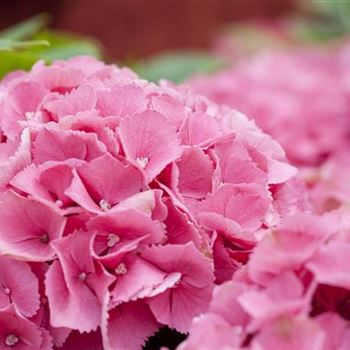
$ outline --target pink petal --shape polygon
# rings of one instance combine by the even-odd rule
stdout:
[[[214,242],[212,254],[213,254],[214,265],[215,281],[217,284],[221,284],[232,279],[234,273],[242,267],[242,264],[231,257],[229,249],[225,245],[225,240],[221,235],[216,238]]]
[[[153,221],[150,217],[143,213],[132,209],[126,210],[117,210],[106,213],[93,218],[86,224],[90,231],[98,231],[99,234],[106,234],[113,233],[118,234],[119,238],[129,240],[147,235],[150,238],[146,241],[149,243],[158,243],[163,238],[164,232],[163,228],[157,221]]]
[[[49,331],[43,328],[41,328],[42,334],[42,342],[39,350],[53,350],[53,341],[51,335]]]
[[[64,206],[67,206],[73,204],[71,200],[65,195],[65,191],[71,183],[73,178],[72,169],[72,165],[67,163],[65,164],[63,163],[46,167],[41,171],[38,179],[44,188],[55,197],[53,198],[61,201]]]
[[[79,204],[83,208],[91,213],[98,214],[103,211],[101,207],[96,203],[94,201],[85,187],[84,184],[79,176],[76,171],[73,171],[73,177],[72,181],[70,185],[64,192],[65,196],[67,196],[71,200]],[[105,203],[108,204],[108,202]]]
[[[15,176],[11,181],[11,185],[23,192],[32,196],[37,200],[41,201],[54,209],[64,209],[69,206],[74,205],[74,202],[63,193],[70,184],[73,178],[72,169],[82,163],[82,161],[76,160],[68,160],[70,161],[61,162],[49,161],[44,164],[37,167],[34,165],[29,166]],[[78,211],[79,211],[79,208],[74,208]],[[71,208],[71,212],[75,209]]]
[[[270,159],[269,162],[269,183],[272,184],[276,184],[283,183],[290,179],[297,174],[298,170],[293,166],[284,162],[272,159]]]
[[[109,285],[114,279],[110,276],[104,273],[102,269],[95,267],[90,254],[89,250],[91,239],[91,234],[84,232],[77,231],[69,236],[54,242],[54,246],[59,259],[60,260],[53,263],[48,270],[45,283],[51,312],[51,324],[55,327],[64,327],[78,330],[81,332],[88,332],[92,330],[96,330],[100,324],[102,304],[102,300]]]
[[[132,209],[140,211],[150,216],[154,215],[156,210],[163,218],[166,213],[160,202],[160,192],[156,190],[148,190],[136,194],[124,200],[118,204],[116,210],[125,210]]]
[[[56,328],[63,327],[74,329],[79,329],[81,332],[96,329],[99,324],[99,320],[100,310],[96,300],[88,298],[84,301],[90,302],[88,310],[81,308],[81,298],[76,294],[72,297],[65,281],[63,271],[58,261],[55,261],[50,267],[47,273],[45,283],[46,287],[46,291],[48,298],[51,312],[50,315],[50,322],[52,326]],[[80,312],[88,313],[88,317],[82,318]]]
[[[199,112],[191,114],[187,121],[183,126],[180,131],[181,139],[184,144],[191,145],[201,145],[201,144],[215,139],[221,136],[223,133],[221,130],[219,122],[214,118],[204,113]]]
[[[238,301],[242,307],[252,318],[252,320],[247,328],[249,332],[254,332],[264,325],[265,325],[272,319],[285,315],[296,313],[297,311],[301,311],[307,302],[303,296],[303,286],[297,277],[292,273],[287,272],[280,275],[271,281],[266,290],[259,291],[257,290],[253,290],[247,291],[238,297]]]
[[[236,184],[245,183],[252,183],[264,185],[267,181],[267,176],[266,172],[259,168],[255,162],[251,157],[247,149],[240,143],[234,140],[230,140],[229,142],[223,142],[215,146],[214,153],[218,158],[219,163],[215,173],[219,179],[219,183],[217,183],[217,187],[220,186],[220,182]]]
[[[189,113],[189,108],[186,108],[182,103],[171,96],[166,94],[156,96],[152,97],[152,103],[153,109],[166,117],[168,121],[170,121],[178,130],[185,119],[186,120]]]
[[[114,130],[118,124],[118,120],[114,117],[110,117],[102,118],[98,115],[97,111],[93,110],[94,111],[79,112],[73,116],[68,116],[64,117],[59,120],[59,124],[65,129],[69,129],[77,131],[81,131],[91,133],[95,133],[100,141],[104,143],[107,149],[112,155],[116,156],[119,152],[120,147],[116,139]]]
[[[6,340],[9,336],[13,336],[19,340],[16,344],[16,349],[23,350],[41,350],[41,346],[43,339],[43,335],[42,331],[39,327],[22,316],[21,316],[13,305],[10,305],[9,307],[0,310],[0,336],[1,342],[0,346],[1,350],[5,350],[10,347],[5,345]],[[51,348],[47,348],[44,350],[48,350]]]
[[[191,322],[194,317],[205,311],[208,305],[211,296],[213,276],[209,261],[199,253],[192,243],[184,245],[168,245],[148,248],[142,253],[142,257],[161,269],[169,273],[178,272],[182,275],[181,280],[174,288],[167,290],[163,293],[150,299],[149,304],[158,321],[182,332],[187,332]]]
[[[31,153],[30,149],[31,147],[30,134],[28,129],[23,131],[18,148],[13,155],[9,155],[9,156],[6,160],[0,161],[0,187],[6,186],[16,174],[26,167],[31,161]]]
[[[329,238],[333,230],[331,227],[329,221],[324,218],[303,213],[299,213],[284,220],[277,230],[263,239],[255,249],[250,259],[249,270],[250,275],[253,280],[263,284],[273,276],[278,274],[284,270],[298,270],[306,262],[311,258],[325,240]]]
[[[310,262],[305,266],[313,272],[318,283],[321,283],[343,288],[350,289],[350,270],[348,264],[346,262],[350,253],[350,243],[339,241],[332,241],[322,248],[316,256],[312,258]]]
[[[141,255],[142,257],[152,263],[156,266],[167,272],[180,272],[182,275],[182,280],[189,284],[199,288],[203,288],[210,287],[213,280],[213,275],[210,261],[199,252],[192,242],[182,245],[175,245],[153,246],[145,250]]]
[[[1,265],[0,274],[0,308],[4,308],[13,303],[19,312],[26,317],[33,316],[39,307],[38,280],[31,270],[27,263],[11,259],[1,255],[0,260],[0,267]]]
[[[10,184],[16,188],[24,193],[29,194],[34,196],[32,197],[39,197],[48,200],[52,199],[50,195],[46,189],[40,182],[38,178],[39,172],[38,168],[33,164],[30,165],[16,175],[11,181]]]
[[[112,206],[125,199],[139,192],[143,186],[141,172],[130,164],[124,164],[116,158],[106,154],[104,156],[97,158],[86,164],[80,167],[77,171],[88,192],[95,202],[98,203],[103,200],[107,201]]]
[[[109,90],[103,91],[99,91],[98,96],[97,107],[100,111],[102,116],[116,116],[121,117],[132,116],[145,110],[147,102],[143,89],[135,85],[127,85],[123,86],[114,86]]]
[[[115,286],[111,292],[111,296],[113,303],[120,304],[118,303],[133,301],[137,299],[153,296],[163,292],[167,289],[173,287],[177,281],[181,279],[181,274],[177,273],[173,274],[170,279],[168,274],[142,259],[136,259],[127,265],[127,272],[123,275],[119,276]]]
[[[236,244],[242,247],[252,246],[256,241],[256,237],[248,231],[242,230],[241,226],[231,219],[225,218],[221,215],[216,213],[210,212],[203,212],[198,215],[198,218],[201,225],[206,229],[217,232],[230,240],[231,243]]]
[[[172,201],[169,198],[166,203],[168,209],[168,213],[167,217],[164,222],[166,226],[167,232],[167,242],[173,244],[184,244],[189,242],[193,242],[196,246],[196,247],[200,247],[202,240],[198,229],[194,223],[190,220],[186,214],[176,207]]]
[[[119,136],[125,153],[128,159],[144,169],[150,181],[164,169],[166,165],[177,159],[180,155],[182,150],[174,128],[166,120],[162,115],[156,112],[148,111],[136,115],[131,118],[125,119],[121,121],[119,129]]]
[[[237,222],[244,229],[251,231],[257,230],[261,225],[271,200],[267,191],[263,188],[252,184],[250,185],[237,185],[225,184],[212,195],[209,195],[203,203],[203,207],[202,211],[214,212]]]
[[[255,338],[251,347],[254,350],[312,350],[318,350],[322,349],[325,341],[325,334],[317,324],[311,320],[286,317],[277,320],[263,329]]]
[[[157,222],[152,220],[147,216],[141,212],[130,210],[114,211],[104,215],[91,219],[88,225],[89,230],[96,232],[92,242],[92,252],[94,259],[99,261],[108,268],[113,269],[120,263],[122,259],[127,253],[136,251],[148,244],[161,242],[164,238],[165,233],[163,227]]]
[[[212,178],[214,170],[213,164],[207,155],[198,148],[193,147],[184,150],[181,159],[177,163],[179,170],[179,177],[178,188],[181,194],[193,198],[204,198],[207,194],[211,192],[212,182]]]
[[[237,299],[242,293],[246,292],[248,288],[245,284],[237,282],[229,281],[227,282],[215,287],[212,300],[209,307],[208,313],[218,315],[227,321],[230,325],[235,326],[246,326],[249,319],[249,316],[244,310]]]
[[[168,289],[163,293],[155,297],[150,299],[149,304],[152,311],[156,318],[159,322],[184,333],[188,332],[191,323],[193,318],[206,311],[211,297],[211,289],[207,288],[197,288],[180,282],[178,286],[172,289]]]
[[[322,350],[333,350],[331,349],[344,350],[340,346],[341,343],[346,336],[347,325],[346,321],[336,314],[330,312],[326,312],[316,317],[318,323],[322,328],[327,335],[324,346]]]
[[[241,342],[241,338],[239,333],[239,329],[235,330],[232,326],[219,316],[211,314],[209,314],[202,317],[195,319],[190,329],[190,334],[187,340],[179,346],[178,350],[193,350],[197,349],[206,350],[219,350],[238,349]]]
[[[349,348],[350,344],[350,332],[348,328],[343,338],[340,346],[338,350],[347,350]]]
[[[53,259],[54,253],[49,241],[62,237],[66,219],[50,208],[32,199],[21,197],[13,192],[9,191],[1,195],[0,215],[1,219],[0,224],[0,231],[1,253],[16,256],[29,261],[43,261]]]
[[[105,350],[139,350],[144,344],[148,337],[155,333],[159,326],[147,305],[140,301],[136,301],[123,304],[106,312],[105,318],[102,324],[102,331],[104,347]]]
[[[88,161],[104,154],[105,152],[103,144],[98,141],[96,135],[88,134],[76,131],[69,131],[50,129],[43,129],[38,134],[34,142],[33,149],[33,160],[36,165],[48,161],[63,161],[72,158],[74,158]]]
[[[74,115],[80,112],[91,110],[95,107],[96,101],[95,91],[91,86],[87,85],[83,85],[79,87],[70,91],[56,100],[50,101],[44,104],[43,108],[55,116],[55,121],[65,116],[70,115]]]
[[[82,82],[84,78],[84,74],[82,70],[67,66],[63,67],[55,66],[45,67],[33,66],[33,72],[36,79],[41,82],[44,86],[52,91],[60,91],[65,92],[70,90],[78,86]]]
[[[0,124],[1,128],[9,138],[13,138],[20,132],[21,128],[18,122],[26,119],[26,112],[35,112],[39,104],[47,92],[47,90],[38,82],[22,80],[11,88],[7,97],[1,106],[2,110],[2,116]]]

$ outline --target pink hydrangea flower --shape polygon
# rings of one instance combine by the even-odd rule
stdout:
[[[214,284],[228,280],[246,264],[255,244],[286,216],[303,207],[299,188],[294,179],[296,169],[288,163],[281,145],[261,131],[242,114],[217,105],[183,87],[176,87],[166,82],[156,85],[140,79],[130,70],[104,64],[90,57],[78,57],[65,61],[56,61],[50,67],[39,61],[30,72],[11,73],[0,84],[0,348],[30,349],[34,350],[63,349],[140,350],[150,336],[162,327],[169,327],[184,333],[189,331],[193,319],[206,311],[209,306]],[[241,328],[241,321],[256,328],[270,318],[264,312],[255,326],[251,319],[250,304],[260,297],[261,291],[255,290],[256,295],[246,297],[244,306],[234,302],[238,314],[212,317],[204,325],[221,327],[223,336],[222,343],[239,344],[242,336],[238,329],[232,338],[229,334],[231,325]],[[297,292],[276,304],[276,309],[299,311],[305,304],[305,290],[300,286]],[[241,283],[234,292],[237,296],[245,291],[245,284]],[[288,283],[298,277],[286,273]],[[213,300],[212,309],[224,309]]]

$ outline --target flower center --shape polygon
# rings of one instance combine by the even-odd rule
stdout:
[[[10,295],[11,293],[11,289],[7,287],[3,287],[4,292],[6,295]]]
[[[140,167],[144,169],[147,165],[149,161],[149,158],[145,157],[137,157],[136,161],[140,166]]]
[[[56,200],[56,202],[55,202],[58,207],[61,208],[63,206],[63,202],[60,200]]]
[[[118,235],[114,234],[109,234],[107,238],[107,246],[110,248],[114,247],[116,243],[117,244],[120,240],[120,237]]]
[[[49,242],[49,237],[47,233],[45,233],[41,236],[40,237],[40,242],[44,244],[50,243]]]
[[[126,274],[128,270],[127,269],[126,265],[123,263],[121,263],[116,267],[115,272],[118,275]]]
[[[25,113],[25,118],[28,120],[32,120],[34,118],[35,114],[35,112],[31,111]]]
[[[81,272],[83,273],[80,273],[78,277],[80,281],[85,281],[87,277],[87,274],[85,272]]]
[[[104,211],[109,211],[107,210],[111,209],[111,206],[105,199],[101,199],[103,200],[100,200],[99,204],[100,208]]]
[[[18,343],[20,339],[16,335],[12,334],[8,335],[5,339],[5,345],[9,347],[13,347],[14,346]]]

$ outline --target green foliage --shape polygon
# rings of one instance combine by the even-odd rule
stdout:
[[[48,48],[35,48],[32,52],[36,53],[40,58],[45,60],[49,62],[55,59],[65,59],[73,56],[80,55],[91,55],[100,58],[101,56],[101,48],[98,42],[92,39],[73,35],[67,33],[49,30],[45,30],[40,32],[33,36],[34,39],[39,41],[46,40],[51,44]]]
[[[314,8],[320,13],[338,23],[339,27],[341,27],[348,32],[350,29],[350,2],[347,0],[313,0],[312,3]]]
[[[224,66],[223,60],[216,57],[205,52],[199,51],[176,51],[159,54],[149,59],[140,61],[134,64],[130,65],[142,78],[156,82],[160,79],[166,79],[176,83],[180,83],[190,76],[197,73],[209,73],[218,70]]]
[[[101,57],[101,47],[96,41],[92,39],[51,30],[45,29],[48,23],[48,17],[44,14],[32,18],[0,32],[0,78],[9,72],[15,69],[19,69],[28,70],[37,60],[42,59],[49,63],[55,59],[65,59],[77,55],[91,55],[97,57]]]
[[[21,41],[4,38],[0,38],[0,52],[5,51],[11,51],[26,50],[37,47],[44,46],[49,46],[49,42],[46,40],[35,40]]]
[[[309,16],[306,18],[300,18],[295,20],[293,29],[296,37],[308,42],[326,42],[332,39],[341,38],[350,33],[350,0],[311,0],[309,1],[300,1],[299,3],[301,7]]]

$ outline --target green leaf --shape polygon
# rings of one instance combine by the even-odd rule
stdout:
[[[49,62],[55,59],[65,59],[73,56],[80,55],[91,55],[100,58],[102,50],[100,45],[97,41],[93,39],[80,36],[77,36],[61,32],[49,30],[45,30],[34,35],[33,39],[40,40],[45,40],[49,42],[50,46],[46,48],[42,48],[34,50],[40,57],[42,59],[49,61]]]
[[[98,42],[92,39],[49,30],[45,30],[38,33],[32,37],[33,40],[25,42],[19,42],[12,40],[0,38],[0,78],[12,70],[18,69],[29,70],[36,61],[42,59],[47,63],[49,63],[56,59],[64,59],[78,55],[91,55],[97,57],[101,57],[101,47]],[[48,43],[51,45],[38,45],[36,44],[46,44]]]
[[[141,77],[151,81],[157,82],[158,80],[162,78],[178,83],[183,81],[190,76],[197,73],[206,73],[213,72],[222,68],[226,63],[221,59],[202,51],[175,51],[161,54],[147,60],[140,61],[130,65]]]
[[[40,14],[36,16],[24,21],[19,23],[0,32],[0,37],[15,40],[21,40],[25,39],[30,38],[35,34],[48,25],[49,21],[49,15],[45,14]]]
[[[300,33],[321,42],[346,35],[350,32],[350,1],[346,0],[313,0],[306,2],[300,2],[301,9],[304,9],[312,17],[307,20],[301,21],[300,27],[298,28]]]
[[[37,57],[30,52],[18,52],[14,51],[10,52],[4,52],[0,52],[0,79],[9,72],[19,69],[25,70],[29,70],[32,66],[37,60]]]
[[[24,50],[41,46],[49,46],[49,42],[46,40],[37,40],[19,41],[5,38],[7,39],[0,38],[0,51],[13,51]]]

